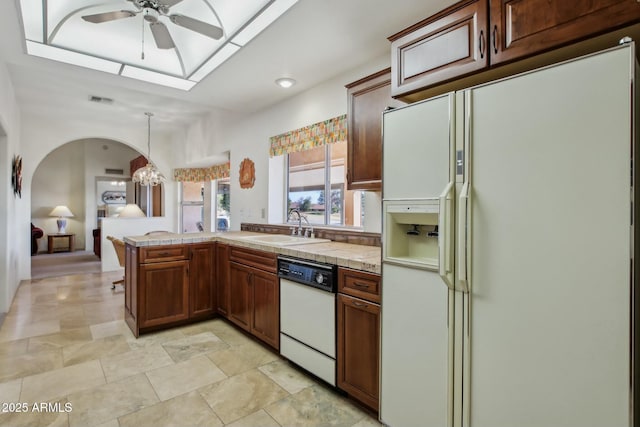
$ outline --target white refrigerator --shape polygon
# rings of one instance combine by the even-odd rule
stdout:
[[[599,53],[386,112],[383,117],[383,235],[380,420],[388,426],[544,427],[631,426],[635,424],[637,332],[634,222],[637,216],[633,203],[637,178],[633,172],[636,145],[636,65],[634,43],[629,43]]]

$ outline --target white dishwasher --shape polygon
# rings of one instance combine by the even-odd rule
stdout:
[[[280,353],[284,357],[332,385],[336,386],[336,266],[281,256],[278,259],[278,274],[280,278]]]

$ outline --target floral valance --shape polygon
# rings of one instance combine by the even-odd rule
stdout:
[[[336,142],[345,141],[347,137],[347,126],[346,115],[343,115],[330,119],[272,137],[270,137],[270,157],[277,156],[294,152],[306,150],[327,144]]]
[[[228,161],[227,163],[216,165],[206,168],[182,168],[174,169],[173,175],[175,180],[181,182],[200,182],[209,181],[217,179],[226,178],[230,176],[230,164]]]

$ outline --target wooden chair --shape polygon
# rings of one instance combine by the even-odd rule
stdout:
[[[113,245],[116,252],[119,263],[121,267],[125,267],[125,243],[121,240],[112,236],[107,236],[107,239],[111,241]],[[118,283],[124,286],[124,276],[123,279],[112,282],[112,286],[111,289],[115,289],[115,287]]]

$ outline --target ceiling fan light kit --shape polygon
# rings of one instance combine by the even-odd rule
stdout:
[[[87,0],[67,0],[63,2],[53,2],[46,0],[16,0],[20,5],[27,54],[184,90],[189,90],[293,6],[299,0],[248,0],[241,2],[232,2],[225,0],[104,0],[98,3]],[[152,48],[147,50],[146,38],[153,38]],[[142,56],[139,48],[142,42]]]

